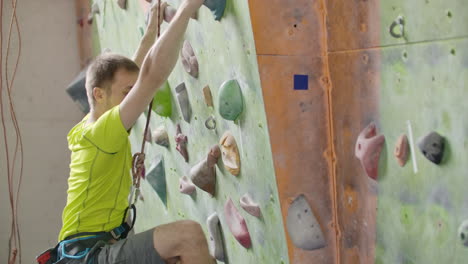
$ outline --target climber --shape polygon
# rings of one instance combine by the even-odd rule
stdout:
[[[117,263],[163,263],[200,264],[215,263],[209,252],[205,236],[199,224],[191,220],[179,221],[158,226],[153,229],[125,238],[130,228],[125,221],[129,204],[127,200],[132,182],[130,174],[131,160],[130,142],[127,135],[138,118],[148,106],[158,87],[162,86],[175,66],[189,20],[192,15],[202,4],[204,0],[184,0],[164,33],[156,41],[156,31],[161,23],[166,3],[157,3],[152,8],[147,30],[132,60],[116,54],[106,53],[96,58],[87,70],[86,83],[87,94],[91,109],[89,114],[69,132],[68,137],[71,159],[67,202],[62,215],[63,225],[59,235],[59,244],[53,249],[49,249],[37,258],[38,263]]]

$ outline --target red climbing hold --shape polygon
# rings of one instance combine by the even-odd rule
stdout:
[[[364,168],[368,176],[373,179],[377,181],[378,174],[378,170],[380,154],[384,143],[385,139],[384,135],[377,135],[377,129],[375,123],[371,122],[359,135],[356,143],[355,152],[356,158],[360,159],[362,167]]]
[[[251,240],[250,236],[245,219],[242,217],[234,205],[230,198],[226,203],[224,207],[224,211],[226,219],[227,224],[231,232],[236,239],[241,245],[247,249],[251,247]]]
[[[188,140],[186,135],[182,134],[180,126],[180,124],[178,124],[177,127],[175,139],[176,143],[176,148],[179,152],[184,158],[184,159],[187,163],[189,159],[186,145]]]

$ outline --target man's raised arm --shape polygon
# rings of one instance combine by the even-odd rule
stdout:
[[[193,14],[202,4],[204,0],[185,0],[178,9],[168,28],[151,48],[145,58],[142,66],[140,70],[138,80],[130,92],[125,98],[120,105],[120,114],[124,127],[128,130],[133,126],[137,119],[146,108],[152,99],[157,89],[165,82],[172,71],[177,61],[179,52],[181,48],[183,37],[190,19]]]

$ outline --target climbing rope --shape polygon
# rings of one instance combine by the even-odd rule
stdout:
[[[149,105],[146,123],[144,131],[142,144],[141,151],[134,154],[132,161],[132,169],[133,181],[134,193],[132,193],[133,199],[130,199],[131,204],[135,203],[137,199],[140,185],[140,181],[143,176],[146,172],[145,171],[144,163],[145,159],[145,144],[146,142],[145,137],[148,132],[152,109],[153,101],[152,99]],[[160,11],[161,5],[161,0],[156,0],[158,1],[157,16],[157,40],[160,36],[161,9]]]
[[[3,29],[0,35],[0,71],[5,77],[7,99],[9,103],[10,116],[15,132],[16,140],[13,158],[10,163],[10,157],[6,125],[3,104],[3,83],[0,79],[0,103],[1,121],[3,130],[5,146],[6,163],[9,197],[11,213],[11,225],[8,248],[8,259],[7,263],[12,264],[16,263],[17,256],[21,264],[21,244],[19,223],[17,214],[18,208],[18,201],[20,189],[22,181],[23,171],[23,146],[20,128],[16,115],[14,104],[12,97],[12,90],[14,83],[21,54],[21,49],[22,45],[20,29],[16,12],[17,8],[17,0],[11,0],[12,12],[9,26],[5,60],[5,64],[3,68]],[[14,25],[16,29],[18,41],[18,51],[15,63],[12,72],[11,81],[8,74],[11,40]],[[15,180],[14,179],[18,153],[20,158],[20,165],[19,176],[17,182],[16,193],[14,188]],[[3,17],[3,7],[4,1],[0,0],[0,17]],[[0,28],[3,28],[3,19],[0,23]]]

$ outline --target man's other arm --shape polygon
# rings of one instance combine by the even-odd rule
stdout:
[[[185,0],[178,9],[176,14],[166,31],[160,37],[154,45],[152,46],[144,60],[136,83],[130,92],[125,98],[120,105],[120,115],[124,126],[127,130],[131,128],[141,114],[151,101],[156,91],[167,79],[174,67],[177,61],[179,52],[181,47],[184,34],[191,16],[202,4],[204,0]]]
[[[142,38],[136,51],[132,58],[135,63],[141,68],[143,61],[149,50],[153,45],[157,39],[158,23],[161,24],[164,16],[164,10],[169,5],[165,2],[162,2],[160,8],[159,13],[159,23],[158,21],[158,10],[159,6],[157,2],[151,7],[150,14],[146,31]]]

